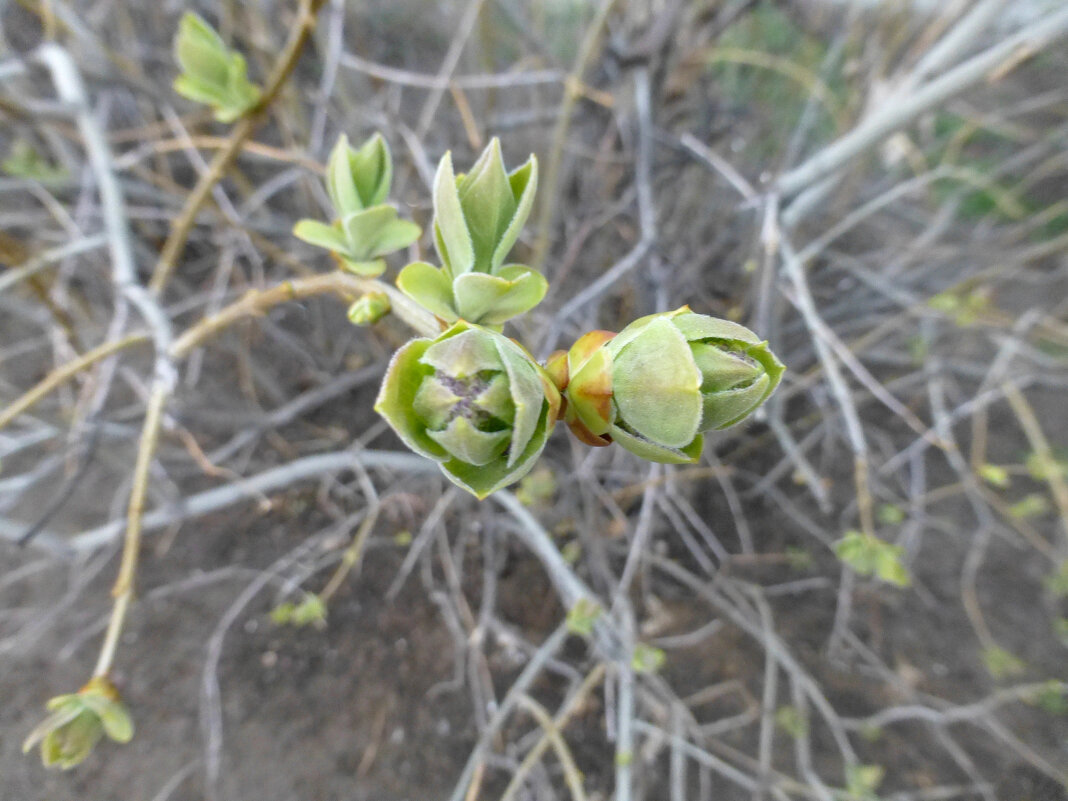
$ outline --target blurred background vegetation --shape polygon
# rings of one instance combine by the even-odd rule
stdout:
[[[817,0],[368,0],[132,3],[119,0],[8,0],[0,5],[0,643],[0,799],[762,799],[1068,800],[1068,127],[1068,11],[1061,2],[828,3]],[[358,329],[344,315],[357,290],[286,293],[333,271],[328,257],[289,235],[295,220],[325,214],[321,167],[339,133],[359,142],[380,130],[397,160],[393,199],[427,231],[432,167],[447,149],[461,171],[497,135],[512,165],[534,152],[542,165],[538,204],[515,254],[550,278],[548,299],[509,330],[541,358],[592,328],[618,329],[640,314],[680,307],[739,321],[766,337],[790,370],[760,419],[711,439],[698,466],[650,466],[615,448],[589,450],[557,431],[539,468],[514,490],[479,504],[432,474],[380,455],[403,448],[370,409],[388,356],[410,333],[395,319]],[[172,359],[177,379],[159,408],[160,444],[149,453],[141,569],[111,673],[137,729],[131,745],[104,744],[76,771],[51,774],[18,748],[50,697],[75,691],[87,678],[106,627],[135,465],[160,368],[145,329],[186,335],[205,320],[225,320]],[[248,62],[250,78],[263,88],[313,5],[318,20],[267,107],[231,127],[173,92],[172,39],[183,11],[200,12]],[[604,608],[598,635],[567,637],[568,611],[580,594]],[[191,224],[166,282],[152,279],[183,218]],[[81,102],[64,95],[50,46],[72,63]],[[84,120],[102,132],[109,160],[92,160]],[[132,281],[116,268],[116,246],[131,254]],[[425,234],[409,258],[433,257]]]

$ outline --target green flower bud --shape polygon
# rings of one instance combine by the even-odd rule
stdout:
[[[391,306],[388,296],[382,292],[370,292],[363,295],[350,306],[347,313],[348,319],[354,324],[360,326],[368,326],[377,322],[390,312]]]
[[[519,480],[531,469],[544,446],[559,411],[560,394],[531,357],[520,345],[494,331],[460,321],[435,339],[415,338],[395,353],[374,406],[412,450],[438,462],[448,479],[480,498]]]
[[[578,437],[589,444],[616,443],[650,461],[677,463],[697,461],[702,448],[702,432],[726,428],[743,420],[771,395],[785,368],[754,333],[739,324],[691,312],[687,306],[675,311],[643,317],[627,326],[617,335],[601,331],[592,332],[579,339],[565,357],[555,353],[547,367],[557,386],[566,385],[566,420]]]
[[[57,767],[65,770],[76,766],[85,760],[103,735],[119,743],[129,742],[133,735],[133,727],[128,714],[114,685],[105,677],[95,677],[76,694],[58,696],[48,702],[47,707],[52,714],[30,733],[23,745],[24,754],[40,742],[42,762],[47,767]]]
[[[294,226],[293,233],[298,239],[334,252],[344,269],[364,277],[374,277],[384,272],[386,265],[381,257],[407,247],[419,238],[422,230],[415,223],[400,219],[396,208],[385,203],[390,189],[392,174],[392,161],[388,146],[380,134],[375,134],[356,150],[352,149],[345,134],[341,136],[330,155],[326,170],[326,188],[339,218],[331,225],[313,219],[302,219]]]

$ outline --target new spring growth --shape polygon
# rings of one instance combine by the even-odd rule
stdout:
[[[785,368],[759,337],[740,324],[694,313],[686,306],[675,311],[639,318],[617,334],[596,330],[580,338],[568,352],[559,351],[551,356],[545,368],[566,397],[565,421],[580,440],[592,445],[606,445],[613,442],[649,461],[672,463],[695,462],[702,450],[702,432],[726,428],[746,418],[773,393]]]
[[[440,161],[435,177],[433,191],[435,245],[443,266],[439,268],[423,261],[407,265],[398,276],[397,285],[407,295],[447,323],[460,320],[496,327],[537,305],[547,292],[547,282],[541,274],[521,264],[504,264],[530,212],[537,184],[537,162],[533,155],[521,166],[508,174],[498,140],[493,139],[467,175],[455,175],[450,154],[446,153]]]
[[[172,84],[177,93],[190,100],[211,106],[217,121],[225,123],[233,122],[255,106],[261,98],[261,89],[248,80],[246,62],[241,54],[228,48],[219,35],[204,19],[191,11],[182,16],[177,35],[174,40],[174,55],[183,71]]]
[[[106,734],[111,740],[121,743],[128,743],[133,737],[133,726],[116,688],[106,677],[98,676],[91,679],[79,692],[52,698],[47,705],[50,715],[32,731],[23,744],[23,753],[27,752],[39,743],[42,761],[46,767],[66,770],[75,767],[86,759],[99,740]]]
[[[365,277],[375,277],[385,271],[386,263],[381,257],[405,248],[419,238],[422,230],[415,223],[398,218],[397,208],[385,202],[390,192],[392,176],[392,158],[387,144],[381,134],[375,134],[357,149],[351,147],[346,136],[341,135],[327,162],[325,184],[337,218],[330,224],[304,218],[294,226],[293,233],[299,239],[332,252],[346,270]]]
[[[397,351],[388,368],[375,408],[413,451],[438,462],[448,479],[481,499],[523,477],[536,462],[558,417],[561,396],[546,374],[520,345],[493,330],[461,321],[434,339],[416,338]]]
[[[357,299],[349,308],[347,312],[348,319],[355,325],[362,326],[370,326],[382,319],[391,309],[391,304],[388,296],[382,292],[369,292]]]

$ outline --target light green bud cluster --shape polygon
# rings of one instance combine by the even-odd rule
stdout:
[[[225,123],[232,122],[254,107],[260,100],[261,90],[248,80],[246,62],[241,54],[228,48],[213,27],[195,13],[187,12],[182,17],[177,35],[174,40],[174,55],[182,70],[173,85],[176,92],[188,99],[211,106],[217,121]]]
[[[387,143],[380,134],[375,134],[357,149],[351,147],[345,134],[340,137],[329,158],[326,170],[326,188],[337,216],[333,224],[303,218],[294,226],[293,233],[298,238],[334,253],[345,269],[362,276],[373,277],[383,273],[387,265],[381,257],[407,247],[419,238],[422,230],[415,223],[399,218],[396,208],[386,202],[390,190],[393,170],[391,156]]]
[[[405,266],[395,280],[402,293],[435,316],[445,331],[436,337],[411,340],[396,353],[388,369],[375,408],[412,450],[438,462],[449,479],[481,498],[522,478],[533,466],[559,416],[586,445],[602,446],[614,443],[643,458],[663,463],[690,463],[700,459],[704,432],[725,428],[744,420],[771,395],[785,368],[757,335],[739,324],[692,312],[688,307],[638,319],[619,332],[591,331],[540,366],[520,344],[501,335],[502,324],[538,304],[548,288],[544,277],[525,265],[505,263],[530,212],[538,180],[535,156],[508,173],[498,140],[492,140],[467,174],[455,174],[449,152],[441,158],[433,184],[434,240],[441,267],[418,261]],[[411,243],[420,235],[415,224],[397,219],[394,207],[386,205],[392,169],[388,148],[379,135],[354,150],[342,136],[327,163],[327,189],[339,218],[333,225],[303,219],[293,230],[298,237],[333,251],[347,269],[375,276],[386,267],[380,256]],[[383,293],[370,291],[349,307],[349,319],[357,325],[370,325],[390,310],[390,299]]]
[[[537,184],[537,163],[534,156],[510,174],[506,171],[498,139],[493,139],[467,175],[454,175],[450,153],[446,153],[439,163],[433,187],[435,245],[443,266],[438,268],[426,262],[416,262],[404,267],[397,279],[397,286],[407,295],[447,323],[463,320],[488,326],[497,326],[537,305],[547,292],[547,283],[540,273],[520,264],[505,264],[505,259],[514,245],[531,209]]]

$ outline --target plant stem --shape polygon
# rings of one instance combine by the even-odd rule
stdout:
[[[149,481],[149,475],[158,442],[164,410],[169,393],[165,387],[157,386],[150,397],[141,435],[133,476],[133,480],[127,513],[127,524],[120,567],[112,593],[115,602],[104,643],[93,676],[104,676],[109,672],[121,632],[126,613],[133,596],[136,572],[139,556],[145,502]]]
[[[594,17],[590,22],[574,65],[564,82],[564,94],[552,137],[546,172],[541,195],[531,265],[542,272],[547,257],[554,214],[559,205],[556,198],[565,143],[570,125],[572,111],[577,100],[582,93],[582,77],[595,55],[609,16],[618,0],[601,0]]]
[[[133,345],[149,342],[152,338],[145,332],[137,332],[122,338],[104,343],[86,352],[80,356],[56,368],[37,384],[5,408],[0,413],[0,430],[5,427],[21,414],[37,403],[55,389],[82,371],[108,356]]]
[[[393,312],[407,324],[422,335],[433,336],[441,332],[441,327],[433,316],[415,304],[397,290],[377,280],[357,277],[340,271],[288,280],[264,290],[250,290],[243,297],[187,329],[172,345],[171,354],[175,359],[185,359],[191,351],[241,318],[259,315],[282,303],[323,294],[335,294],[351,299],[368,292],[382,292],[388,294]]]
[[[315,26],[316,15],[326,0],[301,0],[297,21],[283,50],[272,69],[259,103],[237,122],[230,134],[226,143],[216,154],[188,197],[178,217],[173,221],[170,233],[163,247],[148,288],[155,294],[162,292],[171,278],[191,232],[197,214],[208,198],[213,188],[220,180],[281,90],[294,67],[306,41]]]

